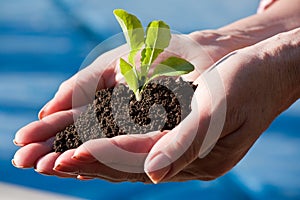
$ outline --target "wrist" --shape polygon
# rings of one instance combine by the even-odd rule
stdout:
[[[284,32],[295,29],[300,26],[300,8],[299,6],[300,0],[289,0],[287,1],[283,0],[281,1],[277,1],[269,8],[265,11],[259,14],[255,14],[253,15],[237,21],[221,28],[219,30],[223,32],[235,32],[239,33],[239,32],[243,35],[247,35],[249,39],[245,42],[249,42],[248,45],[252,45],[275,35],[279,33]]]

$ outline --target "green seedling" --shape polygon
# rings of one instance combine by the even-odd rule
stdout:
[[[125,79],[129,88],[135,93],[136,100],[141,101],[141,94],[146,85],[155,78],[162,76],[178,76],[186,74],[194,70],[194,66],[189,62],[184,59],[177,57],[170,57],[156,65],[150,76],[148,71],[153,67],[153,63],[158,56],[168,47],[171,39],[171,34],[169,26],[164,22],[160,20],[156,20],[149,23],[145,32],[140,20],[135,16],[121,9],[114,10],[114,14],[120,25],[124,34],[126,41],[130,48],[130,51],[128,57],[128,62],[121,58],[120,59],[120,70]],[[136,65],[135,56],[141,51],[140,68],[138,69]]]

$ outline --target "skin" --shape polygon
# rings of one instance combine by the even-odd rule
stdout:
[[[98,88],[110,87],[120,81],[115,62],[107,60],[116,55],[124,55],[125,49],[121,47],[101,56],[87,69],[63,83],[55,96],[42,110],[39,116],[41,120],[31,123],[18,131],[14,140],[16,144],[22,147],[16,153],[13,160],[15,166],[21,168],[29,168],[33,167],[39,172],[44,174],[83,179],[99,178],[115,182],[128,181],[151,182],[155,183],[168,181],[205,180],[212,180],[222,175],[235,166],[274,119],[300,97],[300,64],[299,55],[300,39],[299,21],[299,0],[281,1],[274,4],[263,14],[255,15],[214,31],[195,32],[187,36],[201,44],[204,50],[203,54],[209,54],[212,60],[203,55],[199,61],[189,50],[189,44],[179,53],[185,58],[194,58],[193,62],[197,64],[205,60],[205,65],[197,65],[197,70],[187,78],[195,81],[199,84],[193,99],[191,118],[197,116],[197,120],[191,120],[182,124],[182,129],[176,128],[168,132],[156,132],[146,136],[120,136],[110,139],[100,139],[90,141],[76,149],[70,150],[62,154],[50,153],[53,136],[73,121],[73,114],[77,112],[77,108],[72,107],[71,99],[75,88],[79,85],[85,86],[94,81],[102,74]],[[225,95],[219,97],[216,102],[222,102],[226,100],[226,113],[224,126],[215,146],[205,157],[201,150],[201,146],[213,114],[218,111],[218,107],[213,108],[210,92],[200,74],[208,68],[207,73],[217,72],[222,80]],[[121,161],[124,156],[123,152],[113,152],[115,161],[118,166],[133,165],[145,171],[140,173],[131,173],[113,168],[108,161],[100,163],[96,156],[104,151],[110,152],[108,148],[112,143],[128,152],[143,154],[141,158],[133,164],[131,159]],[[100,72],[96,66],[103,64],[111,66]],[[186,146],[193,130],[197,130],[190,145]],[[86,98],[82,98],[77,106],[83,106],[86,102]],[[227,54],[221,61],[211,67],[209,66]],[[181,155],[173,161],[173,153]],[[173,137],[178,139],[173,143],[169,143]],[[276,34],[292,29],[295,29],[286,33]],[[176,40],[173,40],[174,50],[176,46]]]

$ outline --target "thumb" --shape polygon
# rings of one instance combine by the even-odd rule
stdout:
[[[207,155],[214,146],[221,135],[226,115],[226,99],[224,93],[223,85],[221,79],[217,79],[213,69],[211,72],[203,74],[197,81],[199,83],[194,95],[192,102],[192,112],[176,127],[161,138],[157,142],[152,148],[145,161],[144,168],[145,171],[153,183],[158,183],[163,180],[167,180],[174,176],[192,162],[198,157],[202,158]]]
[[[192,113],[183,121],[182,121],[180,125],[170,131],[159,140],[152,148],[145,161],[144,170],[152,181],[154,183],[158,183],[165,179],[172,177],[197,158],[201,144],[203,140],[201,132],[198,135],[198,129],[199,123],[196,116]],[[201,130],[207,129],[210,120],[203,119],[201,125]]]
[[[117,48],[107,52],[101,55],[93,62],[88,66],[84,68],[80,69],[80,71],[69,79],[63,82],[60,86],[53,99],[46,104],[40,111],[38,115],[40,119],[59,111],[66,110],[76,107],[80,107],[89,103],[93,101],[95,97],[95,92],[100,89],[109,88],[115,85],[117,81],[116,76],[116,65],[117,61],[116,57],[124,54],[129,51],[127,46],[124,45]],[[93,51],[97,52],[97,49],[102,47],[100,45]],[[86,59],[87,60],[91,59],[88,56]],[[90,53],[93,55],[93,52]]]

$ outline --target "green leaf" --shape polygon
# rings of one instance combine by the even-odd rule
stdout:
[[[194,66],[191,63],[184,59],[176,57],[169,57],[169,58],[162,62],[156,66],[149,81],[157,77],[162,76],[178,76],[186,74],[194,70]]]
[[[159,20],[160,21],[153,21],[148,25],[146,33],[145,46],[145,47],[142,52],[142,59],[141,57],[142,66],[146,67],[148,69],[156,58],[157,58],[159,54],[163,52],[166,47],[168,47],[171,37],[170,29],[168,25],[164,22]],[[148,70],[144,70],[147,71],[148,73]]]
[[[114,14],[120,25],[124,34],[126,41],[129,45],[131,49],[128,59],[130,64],[134,65],[135,67],[135,62],[134,58],[137,53],[142,47],[144,43],[144,30],[142,25],[139,19],[135,16],[129,13],[122,9],[114,9]]]
[[[139,88],[138,82],[138,78],[136,74],[135,69],[127,62],[124,59],[120,58],[120,67],[121,73],[124,77],[126,82],[127,82],[129,88],[136,94]]]

